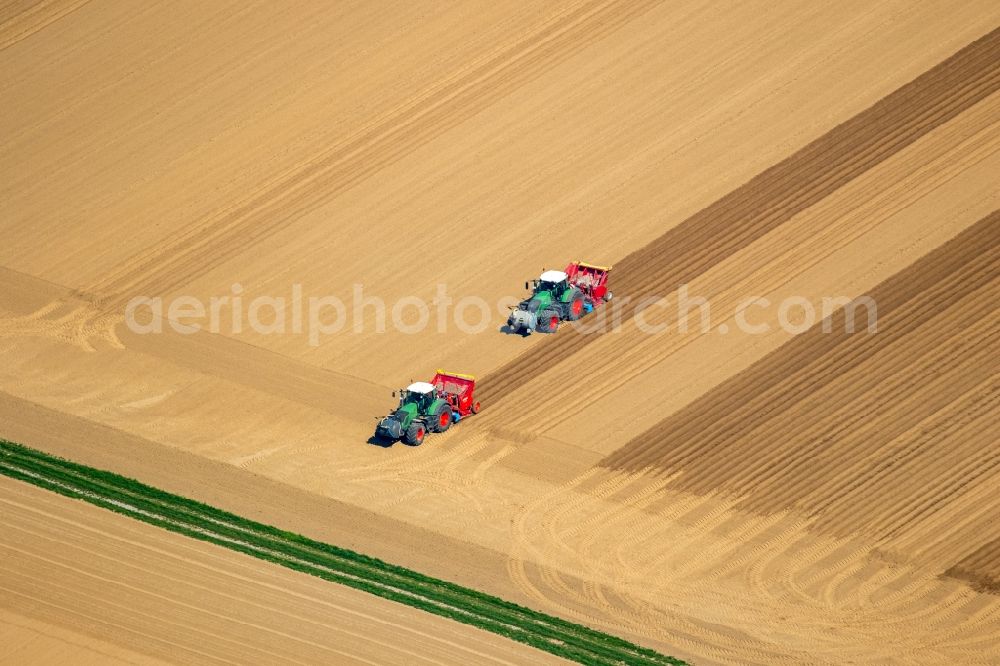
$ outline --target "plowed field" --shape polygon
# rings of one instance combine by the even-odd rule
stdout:
[[[1000,6],[989,2],[698,3],[627,2],[459,3],[89,2],[27,0],[0,9],[0,437],[557,616],[694,663],[994,663],[1000,661],[1000,315]],[[144,525],[5,478],[1,479],[0,658],[18,660],[240,662],[532,663],[550,656],[489,633]],[[504,299],[522,298],[524,280],[577,259],[610,266],[614,301],[554,336],[503,334]],[[391,391],[440,367],[475,374],[484,410],[417,448],[369,444],[376,420],[395,407]],[[142,332],[126,325],[125,306],[136,297],[225,302],[217,330]],[[297,294],[344,301],[341,329],[295,326],[294,306],[272,305]],[[443,288],[452,308],[413,331],[414,307],[393,320],[392,306],[407,298],[433,303]],[[459,301],[474,296],[489,306],[478,333],[454,323]],[[237,300],[270,299],[257,327],[231,315]],[[711,310],[683,307],[687,294]]]

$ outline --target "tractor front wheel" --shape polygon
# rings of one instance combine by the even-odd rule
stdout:
[[[434,416],[432,423],[434,431],[441,433],[447,431],[450,427],[452,423],[452,409],[447,405],[442,405]]]
[[[546,309],[538,314],[537,326],[537,330],[544,333],[555,333],[557,330],[559,325],[560,319],[559,313],[555,310],[551,309]]]
[[[411,446],[418,446],[422,444],[424,440],[426,432],[425,425],[421,422],[414,422],[407,430],[403,439],[404,443]]]
[[[481,409],[481,405],[479,401],[474,401],[472,404],[470,411],[474,415],[479,413]]]

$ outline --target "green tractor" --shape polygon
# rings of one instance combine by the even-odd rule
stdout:
[[[544,271],[538,279],[524,285],[533,292],[530,296],[513,308],[507,323],[511,331],[527,335],[536,330],[543,333],[555,333],[561,321],[575,321],[611,299],[611,292],[607,290],[607,278],[611,268],[586,264],[582,262],[572,262],[565,271],[551,270]]]
[[[380,420],[376,430],[376,437],[385,440],[395,441],[400,440],[411,446],[418,446],[422,443],[427,432],[445,432],[454,423],[479,412],[480,404],[475,398],[475,376],[438,370],[431,382],[415,382],[405,389],[399,390],[400,404],[393,413]]]

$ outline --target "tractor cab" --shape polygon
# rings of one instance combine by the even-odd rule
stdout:
[[[408,404],[414,404],[420,412],[425,412],[434,398],[435,388],[431,383],[425,382],[414,382],[401,392],[401,406]]]
[[[535,281],[535,286],[534,293],[537,294],[541,292],[550,292],[553,296],[558,297],[562,295],[569,287],[568,280],[568,276],[564,271],[551,270],[543,272],[538,280]]]
[[[549,270],[543,272],[539,278],[525,284],[525,287],[531,291],[531,296],[519,303],[517,309],[526,312],[535,313],[560,300],[570,287],[567,274],[561,271]]]

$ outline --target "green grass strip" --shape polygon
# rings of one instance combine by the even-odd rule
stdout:
[[[175,495],[113,473],[74,463],[0,438],[0,473],[5,475],[154,525],[357,589],[510,638],[561,657],[584,664],[659,664],[680,665],[684,662],[614,636],[489,595],[354,552],[232,514],[193,500]]]

